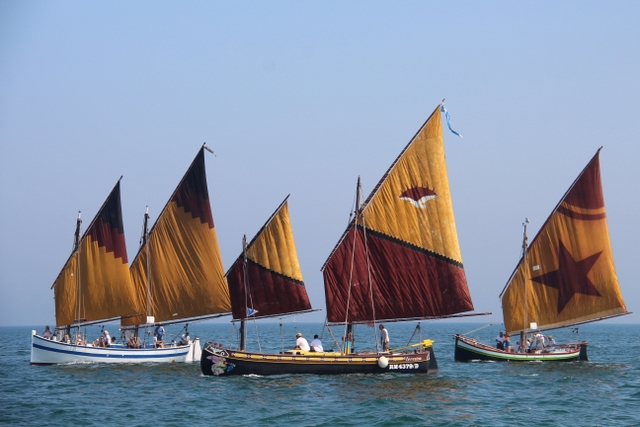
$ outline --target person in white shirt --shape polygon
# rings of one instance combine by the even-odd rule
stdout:
[[[536,333],[534,336],[533,348],[538,349],[544,349],[546,345],[545,344],[545,339],[542,333]]]
[[[314,336],[314,340],[310,343],[310,347],[311,351],[320,352],[324,352],[321,340],[319,339],[317,334],[315,335]]]
[[[302,335],[299,331],[296,335],[296,344],[294,348],[299,350],[308,351],[310,350],[310,347],[307,341]]]
[[[503,332],[499,332],[499,334],[496,338],[496,348],[500,350],[504,350],[504,334]]]
[[[42,334],[43,337],[50,340],[53,338],[53,334],[48,325],[45,328],[45,329]]]
[[[105,347],[109,347],[111,344],[111,338],[108,331],[106,329],[104,332],[104,340],[103,338],[104,345]]]
[[[381,334],[380,339],[383,351],[389,351],[389,346],[390,344],[388,331],[386,329],[383,324],[380,324],[379,328]]]
[[[188,345],[191,343],[191,339],[188,332],[186,332],[186,333],[182,335],[180,340],[178,344],[181,345]]]

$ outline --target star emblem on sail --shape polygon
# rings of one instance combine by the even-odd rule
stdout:
[[[558,290],[558,315],[562,312],[570,300],[576,293],[600,297],[600,293],[589,278],[588,275],[594,265],[603,251],[598,252],[583,259],[576,261],[574,257],[565,246],[561,240],[559,243],[559,269],[531,278],[534,281]]]
[[[427,187],[413,187],[404,191],[403,191],[400,197],[401,200],[405,200],[409,202],[417,208],[422,209],[426,209],[428,205],[426,205],[429,200],[433,199],[438,196],[433,190]]]

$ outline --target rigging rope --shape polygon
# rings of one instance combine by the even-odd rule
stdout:
[[[363,214],[362,216],[363,228],[363,237],[365,249],[365,255],[367,270],[367,277],[369,285],[370,297],[371,297],[372,317],[373,324],[374,326],[374,335],[376,343],[376,351],[379,352],[380,351],[378,337],[378,330],[375,326],[376,322],[375,305],[373,294],[373,287],[371,275],[371,267],[369,257],[366,228],[366,220]]]
[[[493,323],[490,323],[481,327],[465,333],[459,335],[464,336],[465,336],[472,333],[485,328],[493,325]]]
[[[421,330],[420,322],[418,322],[418,323],[407,343],[407,346],[410,346],[410,343],[414,336],[415,336],[416,332]],[[403,348],[408,348],[406,347],[405,347]]]

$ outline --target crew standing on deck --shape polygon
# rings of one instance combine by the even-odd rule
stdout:
[[[382,350],[385,352],[389,351],[389,344],[390,346],[389,335],[387,330],[382,323],[379,327],[381,335],[380,339],[382,348]]]

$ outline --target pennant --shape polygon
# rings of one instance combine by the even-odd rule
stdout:
[[[450,121],[450,115],[446,108],[445,109],[444,104],[441,104],[441,112],[445,114],[446,119],[449,130],[454,134],[462,138],[462,136],[457,132],[452,129]]]

